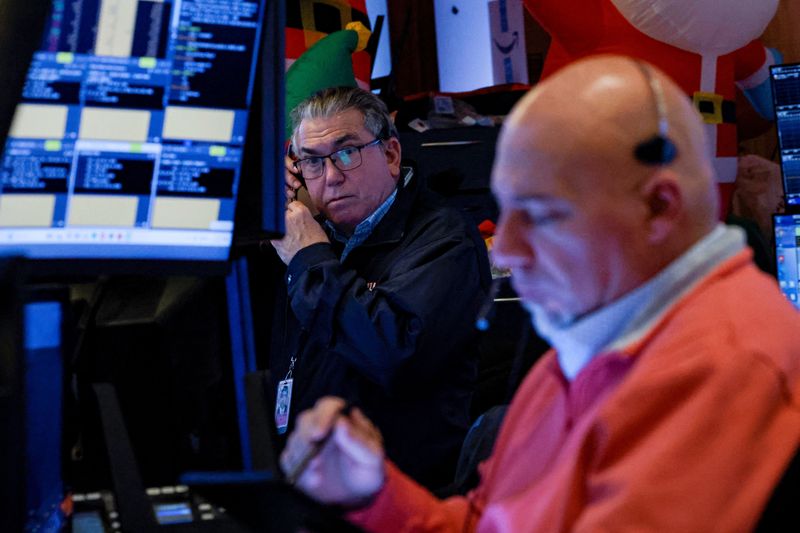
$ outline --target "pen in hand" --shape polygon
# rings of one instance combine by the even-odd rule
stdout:
[[[299,479],[308,466],[312,459],[318,455],[331,437],[335,427],[336,421],[340,416],[348,417],[353,409],[353,405],[347,402],[340,410],[331,426],[322,438],[315,442],[311,443],[303,455],[292,465],[288,467],[285,478],[288,484],[294,485]]]

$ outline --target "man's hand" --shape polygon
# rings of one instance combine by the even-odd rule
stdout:
[[[283,262],[288,265],[298,251],[313,244],[330,242],[323,229],[314,219],[309,209],[299,201],[292,201],[287,205],[285,222],[286,230],[283,239],[270,241]]]
[[[297,478],[296,485],[305,493],[323,503],[350,506],[362,505],[376,495],[384,483],[384,453],[381,435],[375,426],[355,407],[348,416],[342,413],[345,403],[341,398],[327,397],[319,399],[314,407],[299,416],[296,428],[288,439],[287,446],[280,458],[281,468],[287,473],[291,472],[304,462],[304,457],[317,452]]]

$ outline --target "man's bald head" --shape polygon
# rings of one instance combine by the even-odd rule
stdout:
[[[615,56],[597,56],[569,65],[538,85],[517,104],[504,125],[498,145],[492,180],[502,213],[493,253],[496,261],[517,271],[517,290],[530,289],[530,300],[572,317],[604,305],[649,279],[713,228],[717,215],[717,194],[702,123],[683,92],[662,73],[633,59]],[[668,128],[667,134],[677,149],[677,156],[666,165],[654,166],[638,161],[634,154],[637,145],[658,133],[659,115],[649,76],[661,87]],[[597,279],[589,279],[580,291],[588,295],[571,302],[557,302],[564,298],[542,295],[528,287],[543,281],[549,268],[553,285],[577,283],[567,275],[570,268],[575,268],[574,278],[593,269]],[[557,227],[561,244],[553,242],[553,254],[547,254],[548,237]]]
[[[700,117],[682,90],[665,75],[653,67],[630,58],[617,56],[597,56],[570,65],[538,85],[517,105],[507,121],[501,138],[500,149],[505,144],[514,150],[537,148],[527,141],[541,140],[545,142],[539,149],[551,150],[556,162],[572,167],[585,162],[607,169],[608,175],[601,185],[627,187],[653,172],[653,168],[638,161],[634,156],[635,146],[657,134],[659,117],[655,98],[643,69],[647,69],[662,88],[668,128],[668,136],[677,147],[677,157],[669,166],[687,189],[686,202],[698,224],[704,218],[707,225],[713,225],[717,215],[717,197],[708,144]],[[600,185],[591,183],[574,183],[576,187]],[[585,178],[565,172],[564,177]]]

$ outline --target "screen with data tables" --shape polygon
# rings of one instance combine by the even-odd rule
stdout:
[[[0,251],[17,253],[36,259],[129,259],[226,262],[233,237],[234,216],[263,20],[263,0],[54,0],[40,48],[32,60],[3,154],[0,199]]]
[[[794,211],[800,208],[800,63],[795,64],[777,65],[771,67],[771,78],[773,91],[777,131],[784,190],[787,208]]]

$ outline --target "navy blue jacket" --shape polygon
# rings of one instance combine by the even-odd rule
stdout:
[[[289,301],[277,301],[281,312],[275,314],[270,361],[275,393],[278,381],[285,377],[291,355],[296,356],[289,431],[299,412],[312,406],[323,395],[342,396],[361,408],[382,432],[388,457],[414,478],[432,488],[452,482],[458,453],[470,424],[469,407],[477,373],[477,333],[474,327],[475,317],[488,292],[490,274],[486,248],[477,231],[461,212],[443,205],[441,199],[414,179],[399,189],[394,204],[365,241],[340,262],[343,243],[316,244],[300,250],[287,266],[285,278]]]

